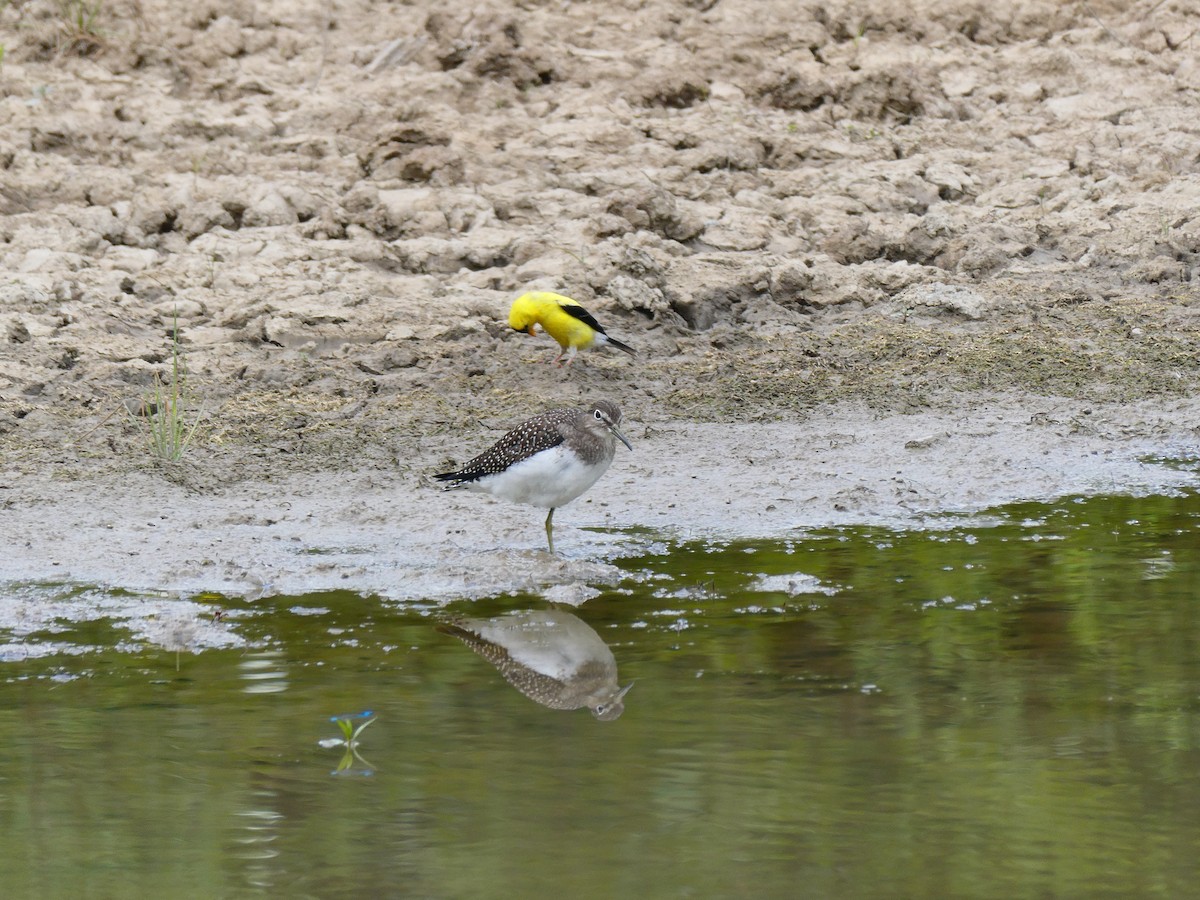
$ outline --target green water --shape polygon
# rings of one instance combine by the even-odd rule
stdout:
[[[0,889],[4,898],[181,897],[1193,897],[1200,882],[1200,497],[1189,495],[1026,504],[929,531],[828,530],[786,541],[673,545],[638,535],[647,553],[621,562],[629,579],[575,611],[613,650],[621,685],[635,679],[623,716],[612,722],[539,705],[510,686],[488,662],[434,627],[439,614],[485,616],[546,606],[535,596],[503,597],[442,611],[395,606],[349,593],[258,601],[242,610],[213,597],[251,647],[177,655],[138,644],[117,622],[55,623],[23,637],[10,634],[0,677]],[[342,749],[317,745],[340,734],[329,716],[369,709],[377,716],[341,775]],[[57,652],[24,658],[12,648],[23,641],[27,649],[57,641]]]

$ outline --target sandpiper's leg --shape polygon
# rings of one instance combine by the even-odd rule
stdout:
[[[548,542],[549,552],[554,555],[552,516],[553,518],[554,508],[550,508],[545,524],[546,533]]]

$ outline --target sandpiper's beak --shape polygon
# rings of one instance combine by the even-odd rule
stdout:
[[[631,451],[633,450],[632,446],[628,439],[618,430],[616,426],[610,424],[608,427],[614,436],[616,437]]]
[[[635,682],[629,682],[631,683],[621,690],[615,697],[613,702],[620,702],[625,695],[634,685]]]

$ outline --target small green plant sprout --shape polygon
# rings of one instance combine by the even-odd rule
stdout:
[[[145,416],[148,426],[151,450],[158,458],[175,462],[181,460],[192,440],[202,417],[197,415],[189,425],[187,419],[188,396],[186,365],[181,352],[177,318],[172,322],[171,374],[168,382],[155,373],[151,395],[143,400],[137,412]]]
[[[322,748],[344,747],[345,751],[337,767],[331,774],[338,776],[356,775],[367,776],[374,774],[374,768],[358,754],[357,748],[359,735],[377,718],[371,710],[361,712],[332,716],[330,720],[338,725],[342,733],[342,738],[322,738],[318,743]]]
[[[358,737],[364,729],[376,720],[373,711],[368,710],[359,713],[345,714],[331,717],[331,721],[337,723],[343,734],[343,740],[339,743],[348,747],[355,747],[358,743]]]

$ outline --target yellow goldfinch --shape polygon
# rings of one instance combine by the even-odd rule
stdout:
[[[631,347],[607,335],[605,330],[583,306],[571,298],[551,292],[528,292],[517,298],[510,309],[509,323],[512,329],[534,335],[539,325],[563,348],[553,362],[561,365],[565,354],[565,365],[570,365],[579,349],[599,345],[608,344],[631,355],[637,355]]]

